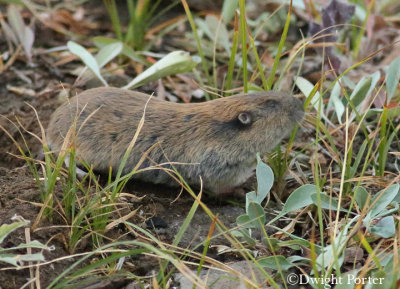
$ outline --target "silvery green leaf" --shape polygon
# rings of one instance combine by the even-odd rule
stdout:
[[[261,202],[265,199],[273,185],[274,181],[274,175],[272,169],[266,164],[262,161],[259,154],[257,154],[257,164],[256,168],[257,186],[257,203],[261,204]]]
[[[19,244],[16,248],[15,246],[16,249],[25,248],[35,248],[42,249],[50,251],[54,250],[54,247],[50,246],[50,247],[44,244],[43,244],[36,240],[34,240],[28,243]]]
[[[221,15],[223,22],[226,24],[232,19],[238,6],[238,0],[227,0],[223,2],[223,3]]]
[[[237,225],[243,228],[252,228],[252,222],[250,222],[250,217],[246,214],[244,214],[237,217],[236,220]]]
[[[25,29],[24,37],[23,46],[27,57],[29,62],[31,61],[31,55],[32,57],[31,51],[34,41],[34,33],[32,29],[30,27],[26,26],[25,25],[24,31]]]
[[[30,223],[27,221],[21,221],[19,222],[14,222],[10,224],[4,224],[0,226],[0,245],[8,235],[12,232],[18,228],[25,226]]]
[[[154,64],[149,68],[135,78],[127,85],[123,87],[125,89],[134,88],[149,82],[154,81],[166,76],[173,75],[189,71],[191,71],[200,61],[198,58],[192,57],[187,52],[181,51],[175,51],[168,54]]]
[[[316,193],[316,186],[311,184],[307,184],[298,188],[289,195],[283,208],[282,213],[286,213],[298,210],[311,204],[313,204],[313,201],[311,197],[312,194]]]
[[[395,235],[396,231],[394,220],[393,216],[388,216],[383,218],[376,224],[369,229],[370,232],[376,235],[378,235],[384,238],[389,238]]]
[[[350,96],[350,98],[357,109],[359,112],[360,103],[364,100],[367,95],[368,91],[370,90],[372,79],[369,77],[362,77],[358,83]]]
[[[367,94],[367,95],[371,94],[374,88],[375,88],[381,77],[381,74],[379,70],[376,71],[376,72],[371,75],[372,80],[371,82],[371,86]]]
[[[19,41],[18,38],[15,33],[9,25],[4,21],[0,20],[2,25],[3,30],[5,34],[14,44],[14,45],[18,46],[19,45]]]
[[[101,68],[118,55],[120,54],[123,48],[123,44],[120,42],[115,42],[117,43],[112,43],[105,46],[101,48],[95,58],[99,67],[100,68]]]
[[[337,118],[340,124],[342,123],[342,116],[345,110],[345,107],[341,99],[339,98],[341,90],[341,86],[340,86],[339,82],[336,82],[332,90],[329,101],[328,107],[329,107],[331,103],[334,106]]]
[[[314,85],[306,79],[302,77],[298,76],[295,81],[296,86],[297,86],[306,97],[306,99],[310,95],[314,88]],[[318,112],[319,109],[319,102],[320,96],[319,92],[316,92],[311,101],[311,103]]]
[[[229,55],[230,51],[230,45],[229,34],[224,23],[214,15],[210,14],[205,17],[205,22],[208,27],[210,32],[211,32],[211,41],[213,42],[215,41],[215,37],[217,37],[216,41],[217,43],[220,47],[224,47],[225,50]]]
[[[356,283],[358,275],[358,271],[360,271],[360,269],[356,270],[353,270],[345,273],[340,276],[342,276],[341,279],[336,279],[338,280],[342,280],[342,282],[335,282],[337,283],[334,288],[337,289],[352,289],[356,288]]]
[[[251,191],[246,194],[246,204],[245,209],[246,207],[246,212],[248,212],[248,207],[251,201],[252,202],[257,202],[258,197],[256,192],[255,191]]]
[[[372,204],[377,198],[378,200],[373,207],[371,207],[369,212],[366,217],[370,217],[372,219],[384,210],[394,199],[397,195],[399,191],[399,184],[395,184],[386,189],[381,191],[375,195],[371,202]]]
[[[329,196],[324,193],[320,193],[320,200],[321,208],[331,210],[335,210],[335,212],[338,208],[338,201]],[[315,193],[311,195],[311,199],[312,199],[315,205],[318,205],[318,193]],[[346,212],[349,211],[343,208],[339,208],[340,211]]]
[[[255,240],[253,240],[251,236],[247,230],[243,229],[239,229],[231,232],[235,237],[237,237],[245,239],[245,240],[249,246],[255,246],[256,244]]]
[[[143,57],[138,54],[129,46],[125,44],[123,44],[122,54],[133,60],[142,64],[146,65],[147,63]],[[102,48],[107,45],[120,42],[121,41],[112,38],[100,36],[98,36],[93,38],[93,42],[97,48]]]
[[[18,267],[19,266],[23,264],[22,262],[26,262],[45,261],[44,257],[42,253],[37,253],[33,254],[26,254],[22,255],[16,254],[0,254],[0,262],[5,262],[13,265]]]
[[[258,228],[261,229],[265,223],[266,221],[266,217],[264,209],[262,206],[255,202],[250,202],[248,210],[248,212],[247,212],[250,219],[250,220],[254,220],[252,222],[252,227]]]
[[[85,48],[78,44],[72,41],[68,41],[67,45],[70,52],[79,57],[84,63],[96,76],[105,86],[108,86],[107,82],[104,79],[101,75],[100,70],[100,69],[96,60]]]
[[[387,117],[390,119],[400,116],[400,106],[397,106],[393,107],[387,108]],[[383,109],[377,108],[371,108],[373,109],[369,109],[366,113],[366,117],[368,118],[382,113]]]
[[[338,271],[343,263],[344,257],[344,248],[347,246],[345,241],[347,237],[349,228],[351,227],[353,223],[357,220],[359,216],[356,216],[347,223],[341,231],[337,234],[335,239],[334,239],[332,244],[324,247],[319,255],[316,260],[316,264],[318,265],[319,269],[328,267],[330,265],[334,264],[334,268]],[[335,260],[337,260],[337,265],[339,266],[337,269]]]
[[[357,203],[357,204],[360,208],[362,210],[365,206],[370,195],[369,194],[365,188],[361,186],[360,185],[354,193],[355,199]]]
[[[399,82],[400,76],[400,57],[397,57],[389,66],[386,75],[386,87],[388,95],[388,103],[389,103],[395,92]]]
[[[25,25],[21,15],[17,8],[13,5],[9,5],[7,13],[8,17],[8,21],[13,30],[17,36],[19,40],[19,43],[23,44],[24,43],[25,35]]]
[[[281,270],[286,271],[296,265],[291,262],[285,257],[281,255],[276,255],[274,256],[270,256],[263,258],[257,260],[257,263],[263,267],[276,270]]]

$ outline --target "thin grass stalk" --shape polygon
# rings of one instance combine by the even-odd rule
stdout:
[[[267,84],[268,90],[271,89],[272,85],[274,81],[276,72],[280,59],[284,44],[285,44],[286,39],[290,23],[292,8],[292,0],[290,0],[290,2],[288,12],[283,32],[278,46],[278,50],[274,60],[274,63]]]
[[[77,189],[76,185],[77,181],[76,174],[76,157],[75,150],[72,148],[69,155],[69,160],[70,160],[68,169],[67,182],[66,188],[63,190],[64,192],[63,204],[66,217],[69,222],[74,219],[75,215],[75,209]]]
[[[264,70],[262,66],[262,64],[258,55],[257,50],[255,45],[254,40],[250,34],[249,33],[249,37],[251,45],[253,49],[253,51],[257,65],[258,70],[262,81],[264,90],[268,90],[269,88],[268,84],[265,78]]]
[[[245,0],[239,0],[239,4],[240,16],[239,14],[240,22],[240,30],[242,49],[242,59],[243,79],[243,92],[246,93],[248,92],[248,79],[247,58],[247,42],[246,37],[247,33],[246,28],[246,23],[245,4]]]
[[[113,261],[125,256],[139,255],[150,251],[151,253],[152,246],[144,243],[133,241],[127,241],[123,242],[112,243],[104,246],[91,252],[82,258],[77,261],[56,277],[45,289],[53,289],[64,288],[68,283],[86,272],[89,272],[94,269],[105,265]],[[89,265],[77,270],[67,278],[64,278],[71,272],[80,264],[92,256],[100,253],[108,248],[117,246],[119,245],[136,245],[142,248],[125,251],[120,250],[116,251],[116,254],[95,262]]]
[[[197,29],[192,16],[191,12],[187,3],[186,0],[181,0],[186,14],[192,30],[193,35],[195,39],[198,51],[202,61],[202,64],[203,70],[209,83],[211,83],[210,75],[208,71],[208,63],[204,55],[199,36],[198,37]]]
[[[125,37],[125,43],[132,47],[134,47],[134,30],[136,26],[135,17],[134,18],[135,10],[135,5],[133,0],[126,0],[127,4],[128,12],[130,16],[128,26]]]
[[[320,186],[319,171],[319,167],[318,158],[315,158],[314,167],[314,179],[316,188],[317,206],[318,222],[319,226],[319,230],[321,241],[321,247],[324,247],[324,240],[323,233],[324,231],[323,220],[321,202],[321,191]],[[319,130],[321,119],[320,114],[322,106],[322,94],[320,94],[319,103],[319,108],[317,112],[316,125],[316,131],[315,144],[319,144],[319,140],[320,128]],[[322,260],[321,273],[321,275],[324,275],[324,260]]]
[[[236,54],[238,45],[239,27],[238,13],[236,11],[235,15],[234,24],[234,28],[232,44],[231,53],[229,61],[227,74],[225,90],[227,91],[231,89],[233,74],[235,63]],[[231,95],[231,93],[225,93],[225,97]]]
[[[216,222],[218,218],[218,213],[213,220],[209,229],[204,246],[202,253],[202,255],[200,259],[199,264],[197,268],[197,275],[199,278],[204,264],[205,258],[207,255],[208,249],[210,244],[211,238],[215,229]],[[196,289],[196,284],[193,284],[193,289]]]
[[[174,239],[172,244],[173,246],[177,246],[181,240],[183,236],[194,216],[194,215],[198,208],[202,193],[200,192],[198,197],[195,200],[188,214],[179,230]],[[163,282],[165,275],[164,277],[164,272],[167,267],[168,263],[168,261],[164,261],[160,266],[160,270],[157,276],[157,280],[160,282]],[[187,189],[189,189],[194,196],[194,193],[187,185]]]
[[[378,173],[379,177],[384,175],[385,165],[387,157],[385,153],[385,148],[387,140],[387,107],[385,106],[384,105],[383,110],[381,115],[380,126],[380,142],[378,152],[379,150],[378,161]]]
[[[360,48],[362,40],[362,38],[364,35],[366,28],[367,22],[371,13],[372,8],[374,5],[375,0],[371,0],[369,3],[366,14],[365,18],[363,21],[363,23],[361,29],[359,29],[356,40],[355,40],[353,52],[353,58],[357,58]]]
[[[382,270],[382,266],[379,261],[379,260],[376,255],[370,244],[368,242],[365,237],[365,234],[361,233],[361,231],[358,232],[358,236],[359,238],[361,243],[368,253],[369,257],[371,257],[372,258],[379,269],[380,270]]]
[[[349,122],[348,113],[348,109],[346,106],[346,113],[345,134],[345,150],[344,155],[343,166],[341,176],[339,192],[339,197],[337,211],[336,218],[334,224],[334,228],[333,235],[332,239],[335,241],[339,223],[340,209],[341,200],[343,193],[345,183],[346,167],[347,160],[349,148],[349,138],[348,140],[349,134]]]
[[[112,24],[113,28],[117,38],[119,41],[123,41],[123,37],[121,29],[120,18],[119,20],[118,12],[115,0],[103,0],[105,6],[109,14]]]
[[[286,280],[283,273],[282,268],[279,261],[276,256],[277,256],[273,245],[272,244],[264,225],[261,220],[259,216],[258,218],[258,221],[263,235],[264,235],[269,246],[268,250],[269,249],[274,257],[274,260],[276,265],[278,269],[279,274],[281,277],[284,283],[285,288],[287,288]],[[270,283],[272,279],[273,280],[268,274],[267,278]],[[277,286],[279,286],[274,282],[273,281],[272,285]]]

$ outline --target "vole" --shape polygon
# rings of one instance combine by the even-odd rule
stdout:
[[[174,162],[174,166],[188,184],[199,187],[201,175],[203,187],[209,192],[219,194],[230,192],[245,182],[254,173],[257,152],[266,153],[275,147],[303,117],[303,109],[301,101],[283,92],[266,91],[235,95],[206,102],[183,104],[161,100],[143,93],[116,88],[95,88],[80,93],[61,106],[52,114],[47,131],[47,140],[50,148],[55,151],[60,150],[68,131],[76,119],[76,138],[74,142],[78,158],[93,166],[95,171],[108,173],[111,165],[113,172],[117,172],[129,144],[137,131],[139,123],[144,113],[144,123],[123,170],[125,174],[131,172],[148,149],[154,145],[140,168],[167,162]],[[176,181],[161,169],[154,169],[135,174],[132,178],[158,184],[177,185]]]

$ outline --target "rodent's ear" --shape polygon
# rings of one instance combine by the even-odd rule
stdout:
[[[278,101],[273,99],[268,99],[270,100],[266,100],[264,104],[267,108],[274,109],[278,108],[279,107],[279,103]]]
[[[243,124],[247,125],[251,123],[252,119],[251,118],[251,114],[248,112],[241,112],[238,116],[238,120]]]

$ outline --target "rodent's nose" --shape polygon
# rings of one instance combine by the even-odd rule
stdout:
[[[304,112],[303,103],[300,99],[296,98],[293,97],[293,108],[292,115],[296,122],[301,122],[304,116]]]

